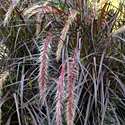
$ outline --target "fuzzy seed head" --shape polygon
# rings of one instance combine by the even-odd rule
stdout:
[[[62,68],[60,76],[58,85],[57,98],[57,108],[56,106],[57,114],[56,118],[57,124],[57,125],[61,125],[62,123],[62,110],[63,96],[63,81],[65,73],[66,62],[64,62]]]
[[[74,19],[76,16],[78,12],[76,10],[72,10],[71,14],[69,16],[65,26],[62,31],[62,35],[60,36],[60,40],[58,44],[58,47],[56,53],[56,60],[59,61],[61,55],[61,51],[63,46],[63,42],[65,41],[66,37],[67,34],[71,23],[75,20]]]
[[[73,58],[71,58],[70,67],[69,68],[68,83],[68,89],[67,104],[67,112],[66,110],[67,114],[67,124],[69,125],[73,125],[74,115],[74,87],[76,75],[74,71],[75,70],[77,59],[76,61],[76,56],[74,53]]]
[[[4,22],[4,26],[9,23],[10,17],[12,12],[19,2],[21,0],[13,0],[12,3],[11,3],[9,8],[5,16]]]
[[[47,68],[48,58],[49,48],[51,41],[51,39],[53,35],[51,34],[46,37],[48,38],[46,38],[44,43],[42,47],[41,46],[42,49],[40,59],[40,70],[39,77],[40,75],[39,79],[40,93],[40,97],[44,103],[45,93],[46,82],[47,76]]]

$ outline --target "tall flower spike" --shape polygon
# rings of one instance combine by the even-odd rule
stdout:
[[[9,23],[9,20],[12,12],[19,2],[21,0],[13,0],[13,2],[11,3],[9,8],[5,16],[4,22],[4,26]]]
[[[57,98],[57,108],[56,106],[57,116],[56,117],[57,125],[62,125],[62,108],[63,98],[62,100],[63,96],[63,83],[65,72],[66,62],[64,62],[62,68],[60,76],[58,85]]]
[[[77,59],[76,61],[76,56],[74,53],[73,58],[71,58],[71,60],[69,68],[68,83],[68,89],[67,104],[67,112],[66,110],[67,116],[67,125],[73,125],[74,115],[74,89],[73,91],[75,82],[76,76],[74,69],[75,70]]]
[[[65,26],[62,31],[62,36],[61,34],[60,39],[56,53],[56,60],[59,61],[61,55],[61,51],[63,46],[63,42],[66,38],[66,36],[68,32],[70,25],[73,21],[77,14],[77,11],[76,10],[72,10],[72,11],[69,17],[68,18],[68,19]]]
[[[47,74],[47,70],[48,56],[49,48],[51,41],[51,39],[53,35],[51,34],[46,37],[48,38],[46,38],[44,43],[42,47],[41,46],[41,50],[40,63],[41,61],[40,68],[40,72],[39,77],[40,75],[39,79],[40,93],[40,97],[44,103],[45,94],[46,80]]]

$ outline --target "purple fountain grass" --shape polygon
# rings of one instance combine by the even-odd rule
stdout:
[[[56,118],[57,122],[57,125],[61,125],[62,123],[62,104],[63,100],[62,102],[63,94],[63,83],[65,72],[66,62],[64,62],[62,68],[60,76],[58,85],[57,98],[57,114]]]
[[[49,34],[45,40],[45,41],[41,49],[43,50],[41,50],[40,63],[41,61],[40,68],[40,75],[39,79],[40,83],[39,82],[40,88],[40,97],[44,103],[45,93],[45,88],[46,82],[47,72],[47,68],[48,64],[47,66],[48,60],[48,55],[47,55],[49,51],[49,47],[51,42],[51,37],[52,39],[53,34]]]
[[[69,125],[73,125],[74,113],[74,91],[73,91],[75,79],[76,75],[74,71],[75,69],[77,60],[76,59],[76,55],[74,54],[72,59],[71,60],[69,68],[68,83],[68,91],[67,106],[67,112],[66,110],[67,114],[67,124]]]

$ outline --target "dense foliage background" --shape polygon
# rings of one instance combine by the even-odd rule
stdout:
[[[49,1],[41,0],[1,0],[0,3],[0,118],[1,125],[71,125],[97,125],[123,125],[125,122],[125,5],[124,0],[118,0],[114,1],[110,0],[102,0],[98,1],[94,0],[47,0]]]

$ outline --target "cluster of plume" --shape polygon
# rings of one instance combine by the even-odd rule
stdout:
[[[74,52],[72,55],[68,53],[69,55],[67,59],[65,59],[65,58],[61,60],[61,58],[63,46],[67,37],[67,35],[70,29],[70,27],[75,20],[75,17],[80,15],[78,11],[74,9],[71,9],[66,19],[64,27],[62,29],[58,44],[56,50],[55,54],[56,58],[55,59],[57,62],[62,61],[62,66],[57,83],[56,102],[56,119],[57,125],[62,125],[63,118],[62,115],[66,116],[67,125],[73,125],[75,116],[75,88],[76,80],[78,76],[77,73],[78,69],[77,65],[78,63],[77,54]],[[50,47],[53,40],[53,39],[56,35],[51,32],[48,32],[51,30],[49,30],[44,34],[47,34],[45,39],[44,39],[42,44],[41,47],[39,61],[40,62],[39,67],[39,82],[40,98],[42,102],[43,103],[44,103],[47,95],[46,94],[46,86],[49,80],[48,79],[48,70],[49,54],[51,47]],[[41,5],[34,5],[29,7],[23,14],[24,18],[28,19],[34,16],[35,14],[36,18],[36,37],[37,39],[40,34],[41,28],[41,24],[45,16],[48,14],[52,15],[54,11],[53,10],[52,6],[48,6],[51,0],[47,1]],[[13,0],[13,2],[7,12],[4,20],[4,24],[5,26],[8,22],[10,18],[12,12],[19,2],[19,0]],[[103,4],[104,4],[109,1],[107,0],[102,0],[98,3],[97,0],[91,0],[91,1],[93,5],[93,11],[94,17],[95,16],[97,12]],[[122,27],[115,31],[112,35],[113,36],[117,35],[117,34],[122,32],[125,30],[125,26],[122,26]],[[3,82],[8,75],[8,72],[5,72],[4,75],[0,81],[0,90],[1,90]],[[78,46],[82,45],[80,40],[84,38],[82,33],[79,33],[79,41],[80,41],[77,46]],[[87,68],[89,69],[88,71],[92,68],[88,68],[93,63],[89,63],[88,62],[88,56],[86,59],[88,64],[89,64]],[[83,40],[85,49],[87,49],[86,45],[87,45],[86,41],[84,40]],[[93,31],[91,29],[91,35],[93,35]],[[95,93],[95,98],[97,98],[97,93]],[[82,65],[84,65],[82,61],[80,59]],[[99,67],[99,71],[103,67]],[[86,119],[88,118],[85,118],[85,122],[87,125]],[[64,96],[64,92],[66,96],[65,98]],[[93,105],[94,103],[94,97],[93,99]],[[79,57],[84,54],[79,55]],[[101,62],[102,61],[101,63],[103,63],[102,58]],[[98,77],[97,81],[98,80],[100,76]],[[90,43],[94,45],[92,42]],[[92,79],[94,81],[96,79]],[[89,81],[90,79],[86,79]],[[104,53],[103,58],[105,55]],[[101,74],[100,71],[99,75]],[[89,110],[88,108],[86,111]],[[72,32],[74,32],[73,29]],[[86,71],[89,74],[91,74]],[[86,88],[88,89],[87,91],[90,89]],[[93,25],[95,24],[90,24]],[[66,109],[65,111],[63,110]]]

